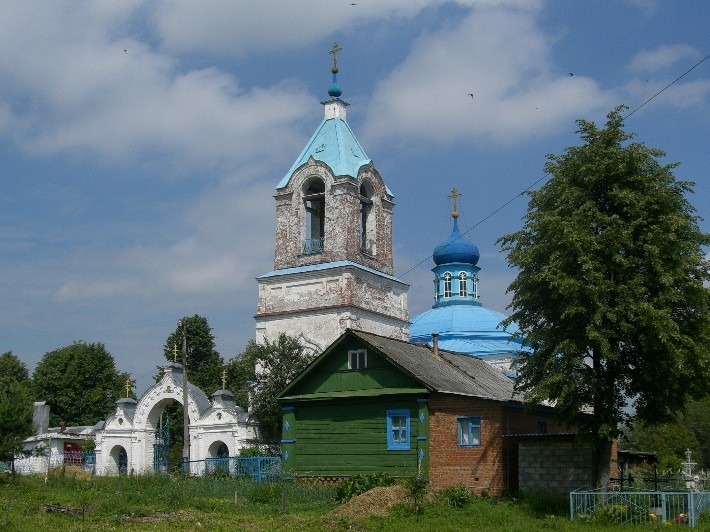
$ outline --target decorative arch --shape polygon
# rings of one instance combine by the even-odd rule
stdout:
[[[111,459],[111,465],[115,470],[118,474],[126,474],[128,471],[128,454],[126,449],[121,445],[115,445],[111,450],[109,454]]]
[[[215,440],[209,447],[207,453],[207,458],[226,458],[231,456],[230,450],[227,444],[220,440]]]

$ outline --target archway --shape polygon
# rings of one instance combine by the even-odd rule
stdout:
[[[217,440],[210,445],[208,449],[208,456],[205,460],[206,471],[208,474],[221,473],[219,472],[229,473],[230,468],[229,451],[228,446],[223,441]]]
[[[128,455],[126,450],[122,445],[117,445],[112,448],[110,453],[112,464],[115,468],[119,475],[127,473],[128,459]]]

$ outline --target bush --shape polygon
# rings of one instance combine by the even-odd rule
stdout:
[[[376,487],[390,486],[395,484],[395,479],[384,473],[370,474],[372,475],[360,474],[349,477],[339,482],[336,488],[336,500],[340,503],[344,503],[353,497],[359,495]]]
[[[443,504],[453,508],[464,508],[472,501],[472,495],[464,485],[457,485],[450,487],[444,488],[436,492],[436,499]]]

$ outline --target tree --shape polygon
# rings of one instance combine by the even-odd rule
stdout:
[[[25,454],[23,450],[23,441],[33,433],[33,408],[27,382],[13,381],[5,387],[0,387],[0,460],[10,462],[13,480],[15,479],[15,457],[21,454]]]
[[[228,361],[225,366],[227,388],[233,393],[236,404],[246,409],[249,404],[249,392],[256,380],[255,365],[255,361],[253,358],[253,350],[250,342],[247,346],[244,353],[237,356]]]
[[[92,425],[108,416],[113,409],[115,401],[122,397],[125,383],[130,375],[116,371],[114,359],[102,343],[92,343],[76,342],[71,345],[46,353],[35,369],[33,376],[33,394],[36,400],[45,400],[50,406],[50,425],[57,426],[62,420],[69,425]]]
[[[244,351],[239,358],[242,367],[257,367],[253,397],[253,412],[259,422],[259,433],[262,443],[270,445],[278,445],[280,440],[282,416],[280,405],[276,402],[276,396],[315,358],[315,354],[305,350],[297,339],[282,333],[274,342],[266,340],[263,344],[259,344],[252,340],[247,345]]]
[[[10,383],[13,382],[18,382],[26,384],[30,382],[27,366],[17,357],[10,351],[0,354],[0,390],[7,390]]]
[[[214,339],[207,319],[196,314],[191,317],[185,317],[181,320],[186,324],[187,350],[187,374],[189,382],[199,387],[209,396],[221,387],[221,373],[224,363],[223,359],[216,350]],[[182,334],[180,326],[168,337],[164,346],[164,355],[167,361],[181,363]],[[177,357],[174,353],[177,348]]]
[[[595,484],[602,483],[609,459],[612,438],[616,436],[628,401],[632,401],[639,419],[658,424],[682,409],[687,397],[708,394],[710,317],[709,290],[702,285],[710,276],[702,248],[710,238],[699,230],[698,219],[685,195],[692,192],[693,183],[676,180],[672,172],[677,164],[661,165],[658,161],[665,153],[630,140],[634,135],[623,132],[622,106],[608,113],[606,127],[600,129],[586,120],[577,121],[583,145],[568,148],[562,156],[549,155],[546,169],[552,178],[537,191],[531,193],[523,229],[499,238],[510,266],[520,269],[508,290],[513,292],[509,322],[515,321],[532,352],[520,354],[520,374],[517,385],[531,403],[551,399],[564,420],[586,426],[592,446]],[[583,414],[591,406],[593,417]]]
[[[631,448],[640,451],[651,451],[655,453],[658,460],[658,469],[663,470],[679,470],[686,457],[686,448],[697,452],[699,442],[688,428],[679,422],[671,422],[652,425],[640,422],[636,422],[628,435],[629,444]]]

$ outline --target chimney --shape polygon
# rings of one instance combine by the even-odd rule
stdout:
[[[434,357],[438,357],[438,338],[439,334],[437,333],[432,333],[432,348]]]
[[[62,433],[66,431],[66,422],[64,421],[60,421],[60,432]]]

